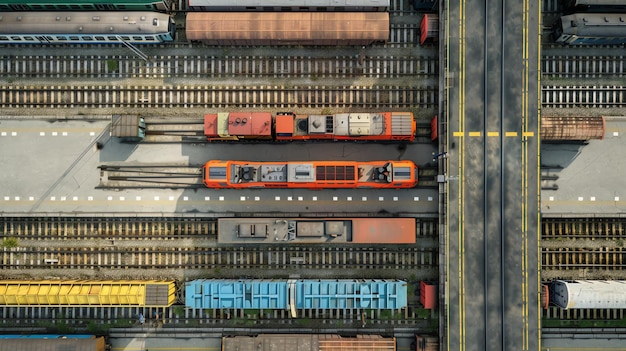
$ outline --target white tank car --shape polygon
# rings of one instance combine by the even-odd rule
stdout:
[[[605,281],[601,280],[587,281],[559,281],[552,282],[550,292],[550,299],[552,303],[559,307],[566,309],[622,309],[626,308],[626,281]]]

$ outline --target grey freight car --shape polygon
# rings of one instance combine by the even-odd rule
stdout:
[[[0,44],[62,44],[66,43],[79,44],[119,43],[126,42],[136,44],[152,44],[173,41],[175,36],[175,23],[169,15],[155,12],[102,12],[6,12],[0,13]]]
[[[626,13],[576,13],[570,15],[562,16],[555,25],[554,30],[554,38],[557,43],[575,45],[579,44],[596,45],[602,45],[621,44],[626,43]]]
[[[284,12],[307,12],[311,11],[330,12],[388,12],[390,0],[188,0],[188,9],[192,11],[255,11]]]

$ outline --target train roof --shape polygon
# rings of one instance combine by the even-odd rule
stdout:
[[[231,308],[240,309],[247,308],[284,309],[288,306],[287,285],[286,279],[282,281],[264,280],[229,280],[200,279],[185,283],[185,305],[190,308],[209,309]]]
[[[561,16],[562,29],[564,34],[572,35],[598,37],[621,37],[626,35],[626,13],[576,13],[571,15]]]
[[[212,12],[189,12],[186,18],[186,29],[187,39],[193,41],[202,41],[209,44],[220,45],[288,45],[292,44],[309,45],[365,45],[378,41],[387,41],[389,37],[389,14],[385,12]]]
[[[185,305],[190,308],[203,309],[215,309],[228,308],[241,309],[246,308],[281,309],[285,310],[291,308],[301,309],[400,309],[407,306],[407,283],[401,280],[349,279],[270,280],[252,279],[233,280],[229,279],[199,279],[185,283]]]
[[[361,7],[365,6],[378,7],[388,7],[391,0],[188,0],[188,5],[191,7],[201,7],[242,7],[242,8],[254,6],[283,7],[291,8],[296,7]]]
[[[621,309],[626,308],[626,281],[605,281],[599,280],[595,281],[583,280],[575,281],[557,281],[553,282],[550,290],[550,301],[559,307],[566,309],[581,309],[585,308],[596,309]]]
[[[140,280],[118,281],[56,280],[43,280],[39,281],[21,280],[2,280],[0,284],[0,306],[125,306],[171,306],[175,301],[175,281],[162,281]]]
[[[78,35],[91,34],[100,34],[104,35],[115,34],[143,35],[153,33],[167,32],[171,19],[168,14],[146,11],[137,11],[121,12],[109,11],[87,12],[36,12],[0,12],[0,34],[74,34]]]
[[[242,336],[224,337],[222,341],[222,351],[249,350],[295,351],[308,351],[331,350],[352,351],[363,350],[396,351],[396,340],[392,337],[388,338],[377,335],[358,335],[354,337],[343,337],[339,335],[329,334],[262,334],[254,336]]]
[[[237,187],[241,188],[252,187],[297,188],[301,187],[318,188],[353,188],[357,187],[380,188],[401,188],[414,187],[417,183],[417,166],[410,160],[355,162],[357,161],[291,161],[269,162],[265,161],[255,162],[235,160],[224,161],[218,160],[209,160],[203,168],[204,182],[207,187]]]
[[[395,280],[325,280],[299,280],[295,282],[296,292],[296,308],[301,309],[399,309],[407,307],[407,282]]]
[[[416,242],[416,223],[414,218],[219,218],[218,223],[218,242],[222,244],[345,244],[351,243],[360,244],[411,244]]]
[[[225,135],[246,136],[272,136],[272,114],[268,112],[219,112],[217,113],[204,115],[204,133],[208,136],[212,135],[221,136]]]
[[[428,309],[432,309],[436,308],[438,300],[438,295],[437,293],[438,287],[437,283],[432,283],[424,281],[420,281],[420,302],[424,308]]]

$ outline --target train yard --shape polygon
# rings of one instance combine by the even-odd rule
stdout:
[[[5,109],[0,126],[0,157],[11,171],[0,178],[8,186],[0,196],[1,282],[13,280],[25,285],[48,281],[154,280],[171,282],[176,292],[170,306],[71,306],[22,303],[0,307],[0,324],[9,327],[41,326],[104,333],[111,327],[129,328],[129,334],[145,328],[222,328],[247,335],[263,328],[334,333],[343,328],[360,328],[360,333],[393,336],[402,341],[393,349],[429,350],[414,335],[437,335],[443,348],[449,339],[445,305],[459,303],[459,314],[471,314],[479,326],[480,313],[500,314],[503,322],[514,313],[488,305],[475,309],[472,302],[443,289],[443,267],[450,274],[448,229],[461,207],[448,192],[456,186],[469,207],[458,238],[472,242],[450,253],[458,256],[467,279],[475,262],[484,264],[485,278],[465,282],[465,292],[484,289],[484,298],[508,305],[520,291],[505,284],[504,276],[521,263],[523,273],[534,270],[527,258],[510,266],[504,254],[510,239],[484,236],[474,241],[466,228],[502,229],[519,226],[504,209],[516,195],[505,187],[519,181],[503,166],[514,161],[500,156],[501,174],[497,180],[486,171],[495,167],[486,156],[523,153],[522,170],[539,176],[538,243],[532,242],[532,205],[522,207],[530,220],[521,223],[522,252],[537,250],[542,310],[524,313],[524,323],[533,325],[535,312],[546,326],[582,325],[588,320],[619,328],[626,306],[572,308],[555,305],[557,281],[626,280],[626,220],[622,215],[626,198],[621,188],[610,191],[623,167],[616,158],[625,130],[623,117],[626,110],[623,45],[555,46],[554,27],[543,28],[542,56],[538,61],[526,50],[525,59],[535,61],[542,73],[537,102],[547,117],[541,123],[541,170],[533,168],[532,144],[538,141],[527,122],[520,131],[519,120],[491,120],[496,109],[505,115],[507,98],[498,106],[485,95],[476,124],[466,115],[460,128],[439,115],[456,113],[441,104],[464,78],[468,87],[476,83],[461,73],[449,71],[437,53],[437,43],[420,46],[420,17],[406,1],[394,0],[387,9],[373,12],[389,17],[387,40],[337,48],[310,44],[257,46],[240,38],[220,46],[190,42],[184,10],[158,8],[153,11],[176,14],[176,40],[141,46],[133,53],[119,45],[91,44],[60,46],[9,44],[0,36],[0,82],[0,107]],[[413,131],[358,141],[357,133],[336,140],[343,115],[357,125],[393,113],[414,119]],[[289,184],[319,172],[314,184],[297,188],[237,189],[252,167],[290,176]],[[411,167],[398,166],[397,180],[414,170],[408,189],[335,189],[348,178],[393,188],[388,165],[406,161]],[[145,118],[145,136],[132,140],[119,139],[108,122],[119,114]],[[461,334],[490,349],[491,332],[511,342],[517,334],[503,327],[474,330],[471,324],[462,325]],[[339,302],[324,297],[308,307],[270,306],[284,296],[321,295],[346,287]],[[232,131],[262,113],[269,115],[270,135]],[[557,23],[565,11],[562,1],[543,1],[544,23]],[[21,163],[32,137],[42,142],[32,174]],[[597,164],[579,170],[579,163],[609,155],[614,171]],[[522,307],[535,305],[533,284],[522,284]],[[471,62],[487,72],[502,70],[503,81],[507,65],[487,61]],[[478,216],[472,193],[483,186],[484,215]],[[292,115],[308,122],[286,129],[277,119]],[[228,187],[220,183],[232,163],[242,162]],[[327,136],[309,140],[317,127],[316,118],[324,118]],[[394,218],[411,221],[408,233],[392,226]],[[229,127],[210,132],[211,117]],[[293,290],[299,283],[333,287]],[[373,138],[376,122],[372,122],[362,134]],[[522,177],[522,188],[534,187],[533,179]],[[71,115],[70,122],[54,120],[57,114]],[[498,255],[486,254],[501,250],[503,267],[497,268]],[[371,294],[381,281],[390,289]],[[361,220],[370,228],[351,232]],[[436,302],[437,307],[426,306],[424,295]],[[306,130],[306,137],[296,139],[297,128]],[[463,157],[457,170],[450,158]],[[420,282],[434,284],[427,294]],[[50,165],[55,152],[59,153],[58,165]],[[525,191],[521,197],[532,203],[533,196]],[[246,306],[251,293],[261,296]],[[508,143],[521,134],[521,145]],[[492,200],[502,213],[489,210]],[[370,169],[362,165],[383,159]],[[470,88],[464,102],[472,105]],[[522,110],[523,122],[532,118]],[[218,307],[199,303],[222,302]]]

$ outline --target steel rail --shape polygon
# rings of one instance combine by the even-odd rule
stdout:
[[[99,79],[118,78],[148,78],[152,79],[177,78],[305,78],[313,79],[326,78],[367,77],[375,78],[434,77],[437,73],[437,60],[433,57],[422,57],[369,56],[365,55],[322,57],[298,56],[260,56],[238,55],[228,56],[166,55],[150,56],[150,62],[145,62],[132,56],[110,55],[35,56],[5,55],[0,57],[0,75],[10,78],[95,78]]]
[[[325,86],[288,87],[280,86],[112,86],[4,86],[0,88],[0,108],[74,108],[78,107],[105,108],[220,108],[228,107],[262,108],[296,108],[305,105],[312,107],[359,108],[412,108],[417,107],[430,108],[435,107],[437,90],[433,87],[379,86],[341,86],[337,87]]]

